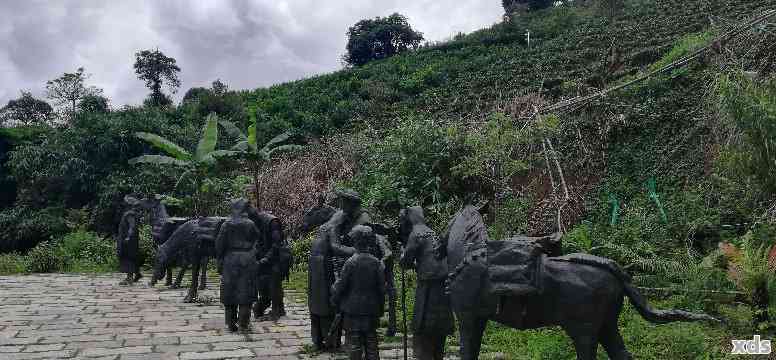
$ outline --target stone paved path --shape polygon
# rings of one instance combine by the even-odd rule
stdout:
[[[254,320],[252,334],[234,334],[224,331],[223,309],[218,302],[217,281],[210,281],[208,290],[200,292],[200,297],[213,299],[211,303],[187,304],[181,303],[186,289],[169,290],[160,286],[149,288],[145,279],[133,286],[117,286],[123,274],[97,275],[55,274],[0,277],[0,359],[137,359],[229,359],[233,358],[290,359],[309,359],[302,345],[309,343],[309,321],[306,306],[300,305],[300,293],[287,292],[287,316],[276,322]],[[381,344],[383,358],[399,358],[401,354],[398,344]],[[314,358],[343,358],[345,354],[333,355],[325,354]]]

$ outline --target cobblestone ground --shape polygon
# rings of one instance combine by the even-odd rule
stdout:
[[[253,320],[253,332],[249,334],[234,334],[224,330],[223,309],[218,301],[218,282],[212,278],[208,289],[200,292],[200,298],[213,300],[192,304],[181,303],[186,289],[169,290],[159,285],[155,288],[147,287],[145,278],[133,286],[117,286],[123,275],[40,274],[36,275],[0,277],[0,359],[80,359],[85,358],[114,359],[222,359],[245,358],[277,359],[346,358],[344,354],[311,356],[306,354],[304,345],[309,343],[309,319],[306,308],[300,300],[302,294],[287,292],[287,315],[276,322]],[[402,354],[399,343],[381,344],[381,358],[400,358]]]

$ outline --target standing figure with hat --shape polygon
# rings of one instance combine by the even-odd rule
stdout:
[[[260,210],[248,205],[248,216],[256,225],[260,233],[260,238],[256,243],[259,266],[258,275],[259,297],[253,308],[255,318],[261,318],[271,305],[270,318],[276,320],[286,314],[284,305],[282,281],[288,277],[290,269],[290,253],[287,248],[280,219],[269,212]]]
[[[420,207],[411,207],[400,212],[400,236],[406,244],[399,264],[404,268],[414,268],[417,274],[417,285],[415,295],[415,305],[412,323],[414,353],[416,358],[422,360],[443,360],[444,346],[447,335],[452,334],[454,327],[453,315],[449,303],[449,298],[444,291],[448,270],[446,261],[437,259],[435,251],[439,242],[437,234],[426,224],[423,211]]]
[[[332,303],[338,306],[344,314],[344,326],[348,331],[350,350],[350,360],[356,360],[364,359],[371,360],[379,360],[377,330],[382,313],[385,299],[386,284],[383,263],[370,253],[370,249],[376,245],[377,238],[369,226],[357,225],[349,233],[349,237],[354,242],[356,253],[345,262],[341,273],[332,288]]]
[[[128,208],[123,214],[120,222],[116,239],[117,251],[117,256],[119,260],[120,271],[127,274],[126,278],[120,282],[120,285],[128,285],[138,281],[142,276],[140,269],[142,265],[142,260],[139,248],[138,219],[139,215],[138,211],[140,206],[140,201],[132,196],[124,196],[124,202]]]
[[[228,330],[234,332],[238,330],[248,332],[250,328],[251,305],[257,300],[258,284],[257,278],[258,264],[256,260],[255,241],[261,237],[255,225],[245,214],[249,202],[245,199],[237,199],[232,202],[231,209],[231,217],[222,223],[216,241],[216,253],[218,270],[221,275],[221,285],[220,298],[225,308],[225,320]]]
[[[317,350],[325,350],[329,347],[334,348],[338,347],[341,330],[339,326],[335,326],[333,338],[338,339],[332,344],[325,344],[325,340],[331,328],[338,311],[330,302],[330,290],[345,261],[355,253],[352,243],[347,235],[354,226],[370,222],[368,214],[361,209],[361,198],[354,190],[345,189],[335,192],[341,203],[342,209],[338,211],[323,225],[318,230],[318,234],[311,244],[310,257],[308,263],[308,303],[311,319],[311,335],[313,344]]]

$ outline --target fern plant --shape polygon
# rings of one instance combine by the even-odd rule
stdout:
[[[143,140],[167,154],[168,155],[144,155],[129,160],[129,164],[149,164],[159,166],[172,166],[184,169],[183,173],[179,176],[175,186],[176,190],[185,181],[193,181],[194,189],[194,216],[201,216],[205,210],[201,194],[203,190],[203,181],[213,174],[218,158],[235,154],[235,151],[227,150],[216,150],[218,138],[218,116],[212,112],[206,119],[202,134],[196,149],[193,154],[175,143],[158,135],[144,132],[139,132],[134,135]]]

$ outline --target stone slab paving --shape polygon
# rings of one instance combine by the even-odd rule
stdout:
[[[158,285],[154,288],[148,286],[145,278],[133,286],[118,286],[123,274],[90,275],[70,274],[37,274],[20,276],[0,276],[0,359],[179,359],[184,360],[207,359],[347,359],[347,354],[309,354],[304,350],[310,348],[309,331],[309,318],[303,294],[287,291],[286,308],[288,315],[275,322],[252,320],[253,330],[250,334],[234,334],[224,330],[224,311],[218,300],[218,278],[211,278],[208,289],[200,292],[200,303],[192,304],[181,303],[187,289],[171,289]],[[402,359],[403,355],[401,343],[381,343],[381,359]],[[449,354],[446,358],[455,359],[455,355]]]

